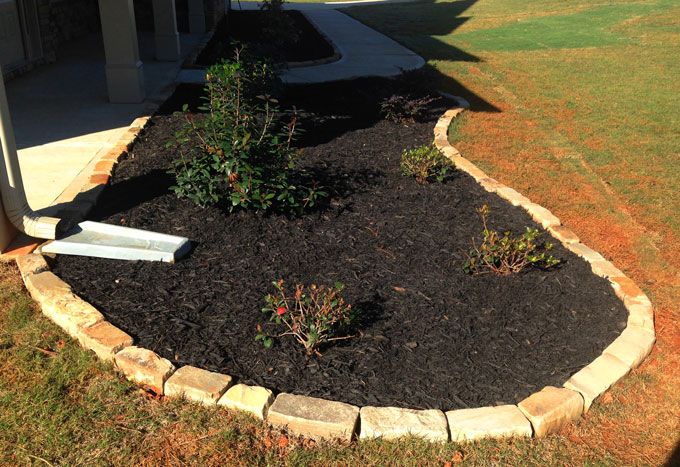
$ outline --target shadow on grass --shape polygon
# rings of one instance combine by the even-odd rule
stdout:
[[[441,72],[430,63],[437,61],[462,62],[478,63],[482,59],[447,42],[445,38],[471,19],[463,14],[478,1],[476,0],[464,0],[437,4],[435,0],[422,0],[418,2],[401,4],[375,4],[367,6],[356,6],[343,11],[359,21],[365,21],[370,27],[373,19],[385,25],[380,31],[419,53],[428,63],[424,70],[432,77],[431,86],[468,99],[472,110],[482,112],[501,112],[499,109],[452,77]],[[412,15],[409,9],[418,10]],[[409,15],[406,19],[400,16]]]

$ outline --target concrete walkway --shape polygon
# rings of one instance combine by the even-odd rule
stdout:
[[[335,9],[339,7],[334,4],[287,4],[288,9],[299,9],[306,5],[305,14],[329,39],[341,54],[340,60],[326,64],[289,69],[282,76],[283,81],[292,84],[306,84],[328,82],[375,76],[388,77],[399,75],[404,71],[418,69],[426,64],[423,58],[386,36]],[[178,76],[179,82],[192,83],[204,83],[206,73],[202,70],[182,70]],[[244,9],[257,8],[257,3],[249,3],[246,8],[244,2]]]
[[[104,67],[104,53],[101,35],[92,35],[70,43],[60,50],[58,62],[41,67],[7,83],[7,94],[19,151],[20,164],[29,203],[36,211],[51,205],[76,177],[88,175],[82,173],[98,155],[111,149],[135,118],[145,113],[149,104],[169,86],[173,86],[181,62],[156,62],[153,57],[153,34],[140,34],[140,55],[143,62],[147,100],[140,104],[109,104],[107,96]],[[186,56],[205,39],[205,35],[187,35],[181,34],[182,53]]]

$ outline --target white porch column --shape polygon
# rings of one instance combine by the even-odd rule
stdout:
[[[153,0],[153,7],[155,34],[156,58],[160,61],[176,61],[180,59],[180,48],[179,35],[177,29],[177,25],[175,7],[175,0]]]
[[[139,57],[139,51],[133,4],[133,0],[99,0],[99,6],[106,60],[106,73],[109,98],[112,103],[135,103],[142,102],[145,97],[143,67]]]
[[[188,11],[189,29],[190,33],[206,33],[206,23],[204,5],[204,0],[188,0]]]

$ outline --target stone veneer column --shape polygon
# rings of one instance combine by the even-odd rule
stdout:
[[[180,59],[180,48],[179,35],[177,29],[176,13],[174,0],[153,0],[153,8],[155,35],[155,55],[158,61],[176,61]]]
[[[99,7],[106,60],[106,75],[109,98],[112,103],[138,103],[143,101],[145,97],[143,66],[139,56],[139,51],[133,4],[133,0],[99,0]]]
[[[188,0],[188,13],[189,29],[190,33],[205,33],[207,29],[206,26],[206,21],[204,1],[202,0]]]

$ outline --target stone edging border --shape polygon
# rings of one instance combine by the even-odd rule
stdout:
[[[234,383],[232,377],[190,366],[178,368],[150,350],[135,346],[131,337],[105,320],[98,310],[73,293],[71,287],[51,272],[45,258],[39,254],[27,254],[17,258],[17,263],[26,287],[45,315],[102,360],[111,362],[129,380],[160,395],[177,397],[207,405],[216,405],[247,412],[275,427],[288,429],[292,434],[348,442],[355,438],[364,439],[376,438],[393,439],[408,435],[415,435],[434,442],[469,441],[485,438],[540,437],[557,431],[589,410],[594,400],[644,360],[651,351],[655,338],[653,310],[650,300],[636,284],[602,256],[586,246],[549,211],[490,177],[461,155],[448,141],[448,129],[453,119],[469,106],[462,98],[455,98],[459,105],[445,112],[434,127],[434,144],[460,170],[470,175],[487,190],[524,209],[555,238],[571,251],[588,261],[596,275],[607,278],[629,313],[626,330],[591,363],[576,373],[560,388],[548,386],[515,405],[452,410],[418,410],[389,407],[358,407],[340,402],[284,393],[276,395],[266,388]],[[101,172],[95,172],[96,186],[107,183],[115,161],[102,160]],[[128,131],[131,142],[149,118],[144,117],[143,124]]]

